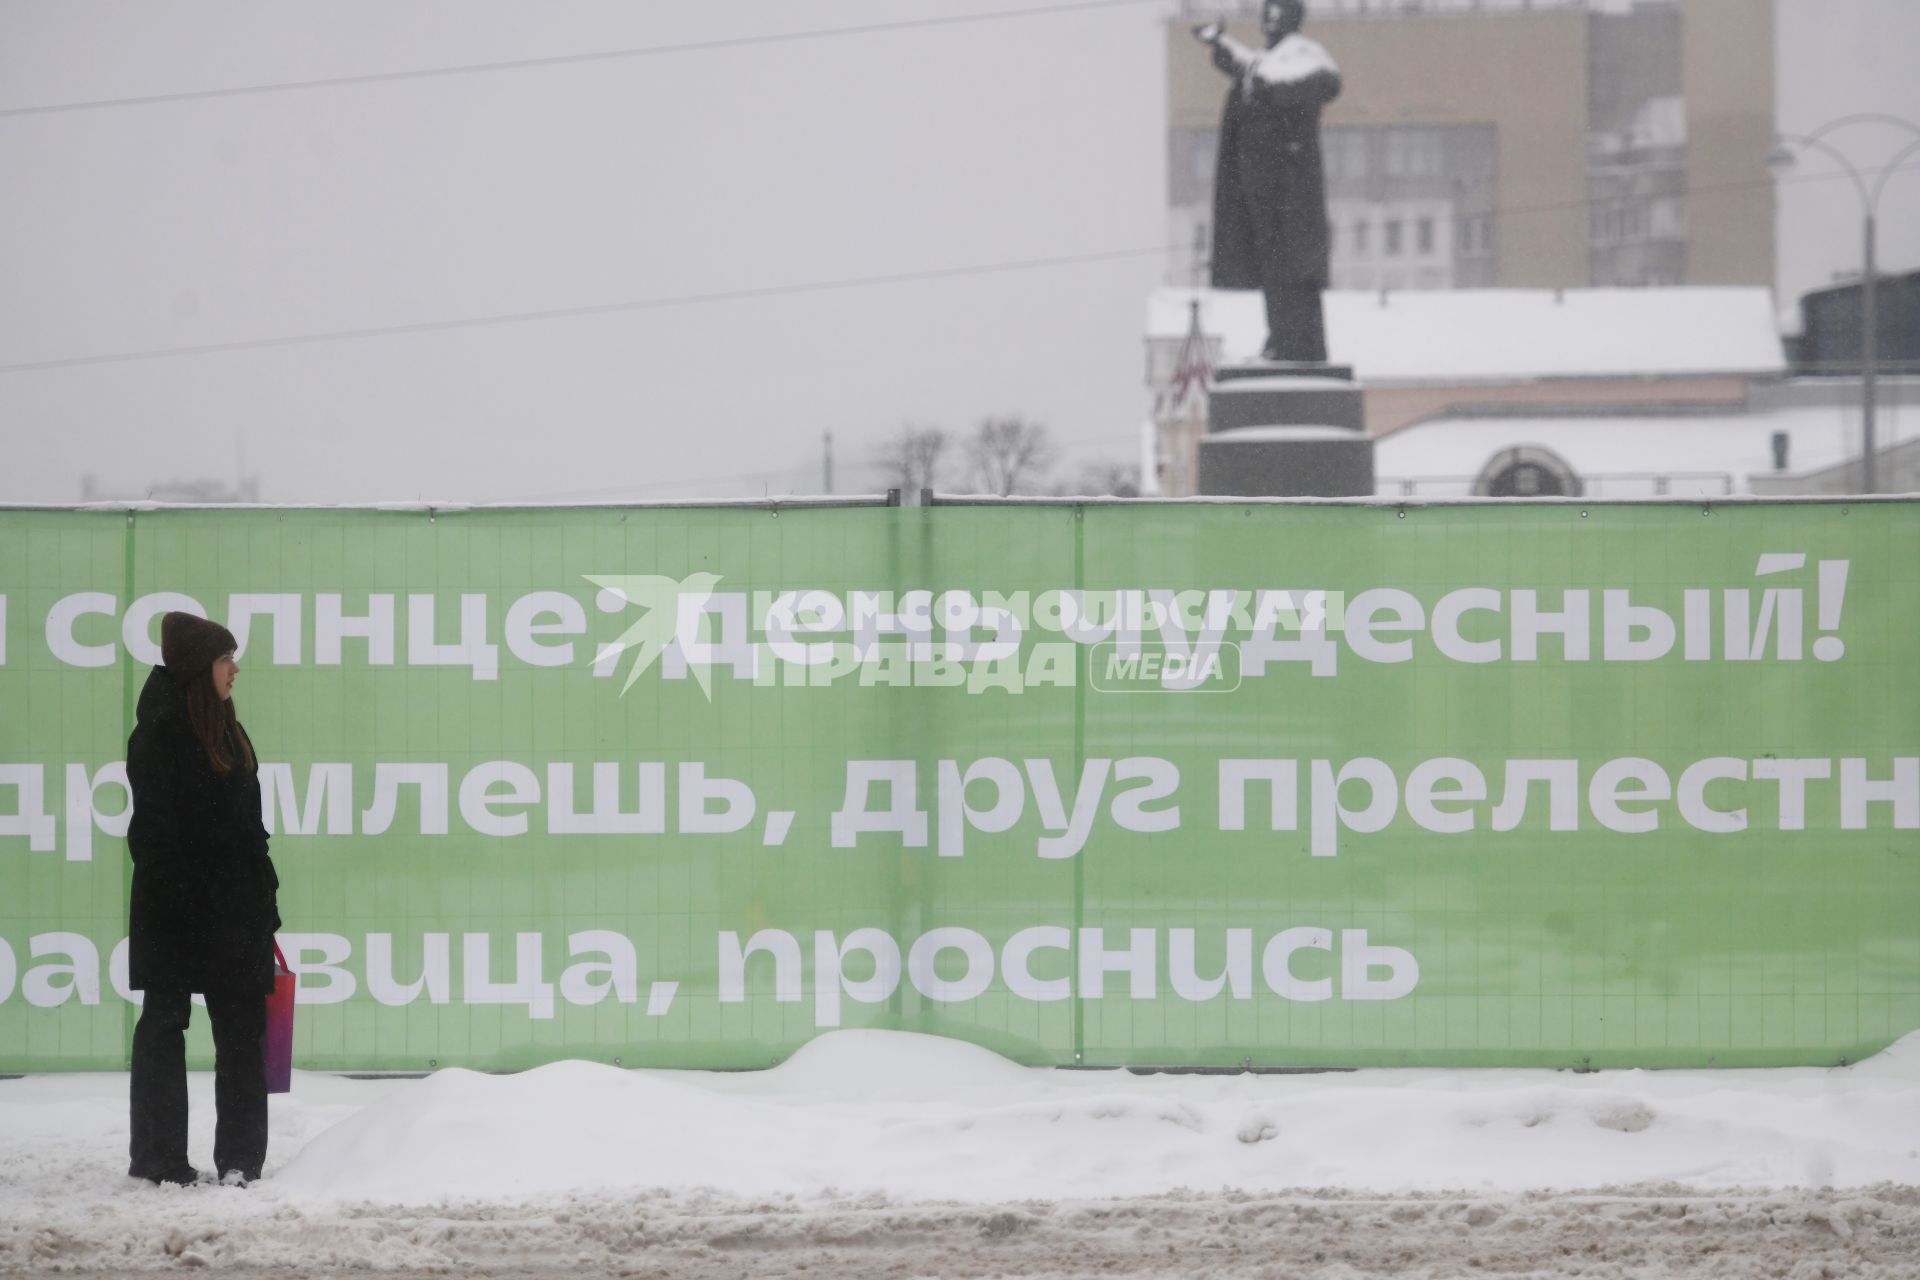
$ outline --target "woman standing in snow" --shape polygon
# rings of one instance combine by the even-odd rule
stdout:
[[[155,1183],[193,1184],[200,1177],[187,1158],[187,1089],[184,1040],[194,992],[204,994],[216,1049],[214,1161],[222,1182],[243,1185],[261,1176],[267,1140],[267,1101],[263,1054],[267,996],[273,989],[273,931],[281,925],[274,896],[279,882],[267,853],[256,757],[232,705],[237,640],[225,627],[189,614],[170,611],[161,621],[163,665],[153,668],[140,696],[126,761],[133,806],[127,840],[134,866],[129,911],[129,981],[145,998],[133,1038],[130,1093],[131,1175]]]

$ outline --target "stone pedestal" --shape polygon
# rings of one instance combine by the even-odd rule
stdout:
[[[1209,434],[1199,443],[1198,486],[1200,494],[1227,496],[1373,496],[1373,442],[1365,431],[1363,398],[1349,367],[1324,364],[1261,363],[1220,368],[1209,388]]]

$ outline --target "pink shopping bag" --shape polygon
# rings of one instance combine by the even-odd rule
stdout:
[[[298,978],[289,969],[276,939],[274,946],[275,963],[273,992],[267,999],[267,1028],[263,1044],[267,1093],[290,1093],[293,1022]]]

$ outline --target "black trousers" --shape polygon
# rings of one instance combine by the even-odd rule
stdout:
[[[1264,353],[1269,359],[1293,362],[1323,363],[1327,359],[1321,290],[1313,285],[1269,282],[1264,288],[1269,334]]]
[[[131,1175],[163,1177],[188,1168],[187,1141],[188,1104],[184,1039],[192,1008],[189,992],[148,990],[134,1033],[130,1085]],[[264,1067],[266,997],[258,992],[205,992],[216,1054],[215,1078],[216,1126],[213,1158],[219,1173],[237,1170],[250,1179],[260,1177],[267,1145],[267,1097]]]

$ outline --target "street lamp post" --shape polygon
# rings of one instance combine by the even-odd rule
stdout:
[[[1862,359],[1863,489],[1868,494],[1877,492],[1877,457],[1876,432],[1878,332],[1877,303],[1877,206],[1889,179],[1907,158],[1920,153],[1920,126],[1899,117],[1875,113],[1851,115],[1828,122],[1809,135],[1779,134],[1780,143],[1815,148],[1839,163],[1852,180],[1861,199],[1863,218]],[[1862,173],[1843,153],[1823,139],[1832,131],[1859,124],[1881,124],[1906,130],[1917,138],[1891,160],[1870,187]],[[1781,164],[1792,165],[1794,157],[1782,147],[1772,157]]]

